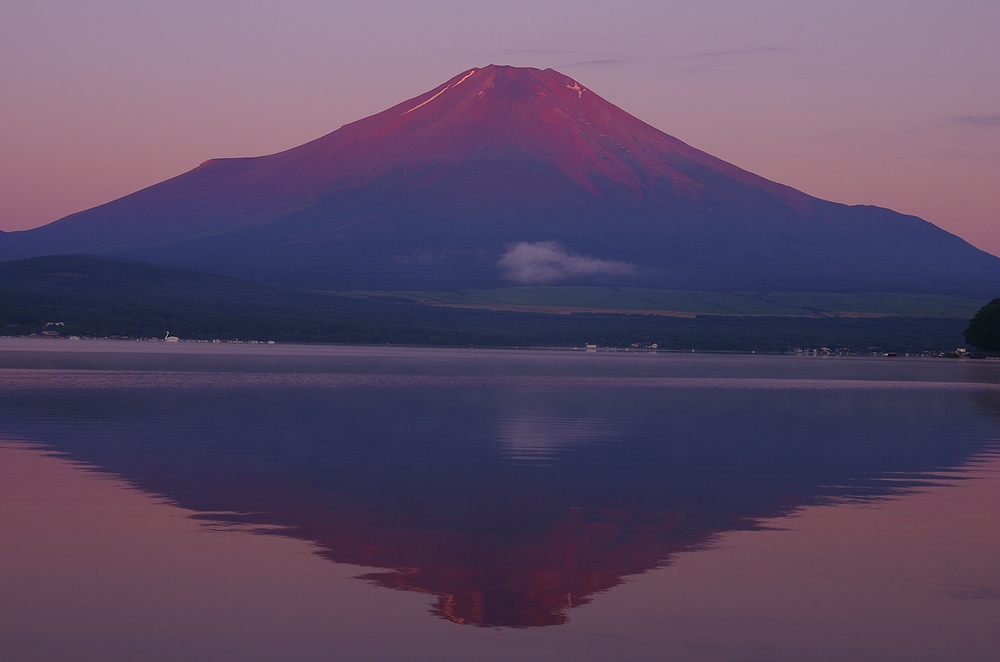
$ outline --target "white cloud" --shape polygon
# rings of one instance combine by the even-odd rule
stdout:
[[[552,241],[535,243],[521,242],[513,246],[500,258],[499,265],[510,280],[527,284],[548,283],[576,276],[603,274],[612,275],[634,273],[635,265],[623,262],[603,260],[586,256],[572,254],[557,243]]]

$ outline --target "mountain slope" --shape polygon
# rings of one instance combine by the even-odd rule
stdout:
[[[610,283],[693,289],[940,292],[984,295],[1000,288],[1000,260],[920,219],[872,207],[850,207],[823,201],[741,170],[645,124],[558,71],[492,66],[463,72],[437,88],[301,146],[266,157],[212,160],[183,175],[41,228],[0,236],[0,259],[56,253],[94,253],[139,259],[308,288],[447,289],[496,286],[513,282]]]

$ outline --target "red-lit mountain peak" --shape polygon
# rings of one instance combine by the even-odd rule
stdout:
[[[60,253],[97,253],[192,267],[271,282],[330,289],[455,289],[529,282],[525,271],[511,272],[506,256],[513,246],[530,245],[565,267],[546,273],[544,282],[629,284],[633,286],[699,290],[976,292],[986,296],[1000,280],[1000,261],[922,220],[875,208],[845,206],[820,200],[735,167],[666,134],[613,105],[576,80],[555,71],[492,65],[463,71],[436,88],[294,149],[263,157],[209,161],[188,172],[115,201],[23,233],[0,234],[0,259]]]
[[[692,163],[724,177],[766,189],[795,205],[806,205],[807,195],[751,174],[696,149],[633,117],[570,77],[553,70],[492,65],[483,68],[466,70],[434,89],[297,148],[261,159],[259,173],[269,180],[289,178],[290,187],[348,188],[363,184],[380,175],[401,168],[414,169],[462,164],[472,159],[529,157],[550,165],[592,194],[603,195],[597,181],[622,185],[638,194],[664,176],[676,192],[698,200],[705,185],[684,171]]]

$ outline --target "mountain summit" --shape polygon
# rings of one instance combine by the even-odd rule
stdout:
[[[432,90],[296,148],[264,157],[211,160],[180,176],[37,229],[0,236],[0,259],[59,253],[99,253],[194,268],[289,285],[333,289],[450,289],[520,283],[611,283],[686,289],[985,293],[1000,290],[1000,260],[921,219],[874,207],[851,207],[824,201],[755,175],[698,150],[629,115],[577,81],[556,71],[491,65],[465,71]]]

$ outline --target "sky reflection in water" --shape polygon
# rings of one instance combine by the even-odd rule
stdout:
[[[629,578],[672,563],[684,552],[711,549],[725,534],[776,526],[805,506],[878,501],[960,479],[967,466],[995,453],[1000,417],[1000,366],[967,362],[672,356],[446,350],[338,349],[302,356],[287,348],[249,354],[247,349],[177,353],[44,353],[18,346],[0,354],[0,437],[41,446],[181,507],[211,527],[232,527],[307,541],[325,559],[367,568],[362,577],[375,585],[432,596],[431,612],[456,624],[517,628],[567,624],[578,608]],[[947,589],[996,610],[989,583]]]

